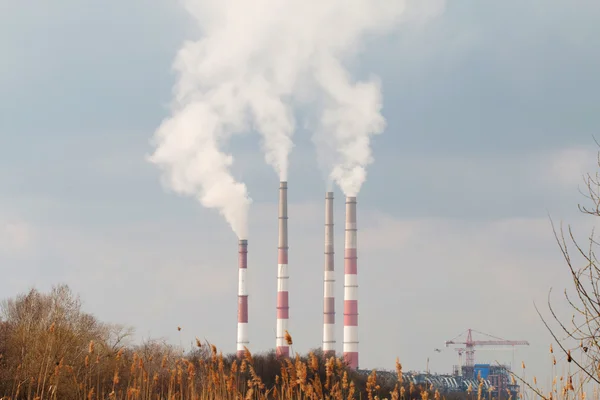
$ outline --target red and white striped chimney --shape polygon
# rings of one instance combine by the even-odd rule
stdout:
[[[333,201],[334,196],[332,192],[327,192],[325,200],[325,253],[324,276],[324,296],[323,311],[324,315],[323,326],[323,342],[322,346],[324,354],[326,357],[335,356],[335,296],[334,289],[335,285],[334,264],[334,234]]]
[[[345,243],[345,271],[344,294],[344,324],[343,353],[344,359],[348,364],[350,368],[357,369],[359,360],[358,345],[358,291],[357,268],[357,235],[356,212],[356,197],[346,197],[346,204]]]
[[[277,305],[277,320],[276,343],[276,355],[282,357],[289,357],[289,347],[285,339],[285,333],[288,329],[289,309],[288,282],[288,226],[287,203],[287,182],[281,181],[279,191],[279,235],[278,258]]]
[[[247,260],[247,240],[239,240],[239,273],[238,296],[238,317],[237,340],[237,356],[242,357],[245,351],[244,347],[249,345],[247,328],[248,324],[248,296],[246,284]]]

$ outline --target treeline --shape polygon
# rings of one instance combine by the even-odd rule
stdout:
[[[233,355],[224,355],[213,345],[197,341],[196,346],[185,353],[163,341],[148,341],[140,345],[132,345],[129,340],[133,331],[122,326],[103,323],[81,309],[81,302],[66,285],[59,285],[46,294],[34,290],[3,302],[0,316],[0,395],[4,399],[88,399],[179,399],[329,399],[440,398],[440,394],[428,388],[414,386],[401,381],[401,365],[397,365],[400,379],[378,379],[375,373],[368,377],[362,376],[347,368],[341,359],[332,358],[326,359],[318,349],[305,356],[287,360],[278,360],[273,352],[255,355],[248,353],[240,361]]]

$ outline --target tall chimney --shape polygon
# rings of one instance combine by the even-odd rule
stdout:
[[[335,297],[334,288],[335,284],[334,265],[334,236],[333,199],[334,197],[333,192],[327,192],[325,200],[325,253],[324,276],[324,296],[323,311],[324,315],[323,326],[323,342],[322,346],[324,354],[326,357],[335,356],[335,337],[334,333],[335,325]]]
[[[278,258],[278,279],[277,302],[277,322],[276,345],[276,355],[282,357],[289,357],[289,347],[285,338],[285,333],[288,329],[289,309],[288,282],[288,227],[287,204],[287,182],[281,181],[279,191],[279,235]]]
[[[356,212],[356,197],[346,197],[346,204],[345,245],[345,271],[344,294],[344,324],[343,353],[344,359],[348,364],[350,368],[357,369],[359,360],[358,353],[358,291],[357,268],[357,235]]]
[[[246,284],[247,260],[247,240],[239,240],[239,273],[238,296],[238,318],[237,341],[237,357],[243,357],[245,351],[244,347],[249,345],[247,328],[248,322],[248,296]]]

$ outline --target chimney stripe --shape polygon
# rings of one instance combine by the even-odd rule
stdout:
[[[248,323],[248,297],[246,296],[239,296],[238,299],[238,323]]]

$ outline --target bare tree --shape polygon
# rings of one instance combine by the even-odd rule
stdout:
[[[105,343],[108,349],[111,353],[116,354],[121,350],[126,348],[131,345],[131,338],[134,332],[134,329],[120,324],[106,324],[105,327]]]
[[[578,240],[570,225],[565,228],[561,225],[558,229],[553,223],[553,229],[556,240],[571,274],[573,286],[571,292],[564,290],[564,295],[567,303],[573,311],[570,319],[565,319],[560,316],[550,299],[550,292],[548,298],[548,305],[553,323],[549,320],[544,318],[537,307],[536,308],[545,325],[558,345],[558,350],[568,362],[573,364],[580,377],[579,383],[593,382],[600,383],[600,265],[596,253],[598,242],[595,237],[593,229],[585,241]],[[589,173],[584,176],[585,190],[581,192],[588,199],[589,205],[579,205],[579,210],[583,213],[592,217],[600,217],[600,171],[593,174]],[[572,377],[568,377],[565,388],[569,390],[578,390],[571,382]],[[600,168],[600,152],[597,159]]]
[[[80,298],[74,295],[67,285],[57,285],[47,294],[41,293],[34,289],[13,299],[5,300],[0,307],[0,351],[2,355],[0,374],[0,392],[11,393],[13,398],[19,398],[19,394],[28,398],[45,398],[52,386],[56,387],[55,382],[60,374],[56,368],[68,368],[77,380],[89,379],[92,373],[98,374],[103,366],[99,360],[112,358],[126,343],[132,330],[120,326],[103,324],[91,315],[82,311]],[[72,399],[78,388],[65,379],[61,386],[62,393],[53,395]]]

